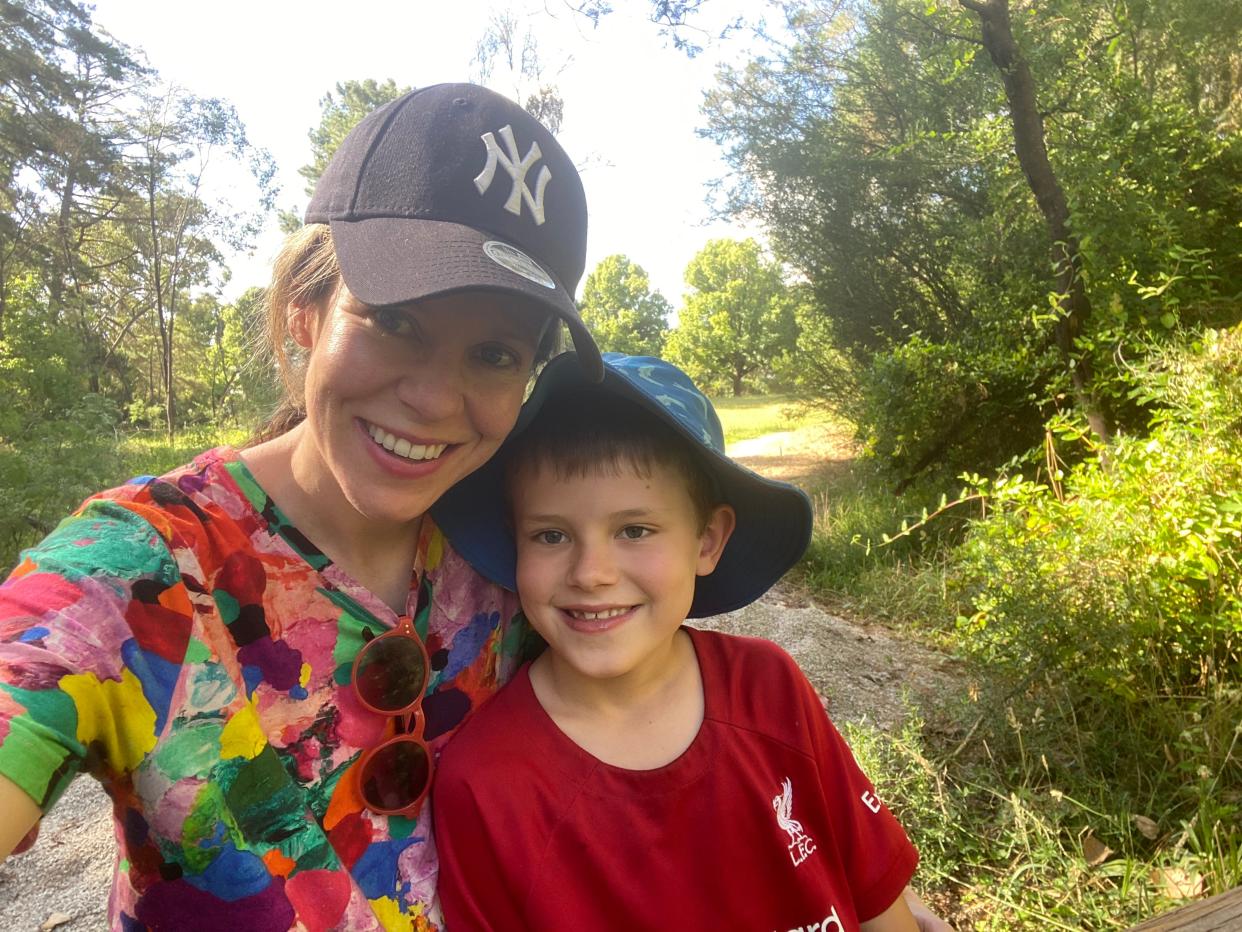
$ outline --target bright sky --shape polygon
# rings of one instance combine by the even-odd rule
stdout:
[[[340,80],[391,79],[406,87],[469,79],[476,45],[498,3],[482,0],[301,0],[215,0],[194,5],[163,0],[95,0],[95,21],[122,42],[142,50],[163,78],[202,96],[224,98],[235,105],[252,142],[271,151],[279,168],[279,207],[303,209],[307,200],[298,168],[311,160],[307,131],[319,122],[321,97]],[[714,143],[696,137],[703,91],[711,86],[715,62],[744,55],[745,38],[714,43],[691,61],[643,18],[648,0],[614,0],[615,11],[593,30],[589,21],[569,10],[565,0],[531,0],[508,7],[532,25],[546,70],[553,72],[566,103],[560,140],[581,168],[589,206],[588,272],[606,255],[621,252],[647,269],[653,284],[677,307],[680,303],[685,265],[710,237],[747,235],[740,227],[709,221],[706,183],[727,174]],[[281,239],[273,218],[253,257],[234,259],[227,297],[267,280],[267,267]],[[729,14],[760,5],[758,0],[713,0],[701,22],[706,26]],[[512,84],[499,76],[492,85],[512,96]]]

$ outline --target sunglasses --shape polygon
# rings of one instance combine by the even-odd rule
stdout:
[[[397,627],[368,642],[357,655],[353,664],[351,679],[354,694],[366,709],[396,719],[396,734],[363,754],[358,766],[359,790],[364,803],[374,813],[414,818],[418,812],[429,790],[433,766],[430,751],[423,738],[424,718],[421,707],[429,676],[430,665],[426,649],[408,616],[402,616]]]

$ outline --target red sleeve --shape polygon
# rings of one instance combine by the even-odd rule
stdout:
[[[468,777],[476,763],[470,753],[454,753],[451,741],[439,761],[433,789],[433,823],[439,860],[438,894],[444,915],[446,929],[452,932],[472,932],[482,930],[505,932],[526,927],[520,907],[521,895],[513,887],[513,878],[507,874],[498,855],[506,850],[502,839],[492,836],[498,825],[486,821]]]
[[[823,797],[835,830],[834,842],[840,851],[859,920],[866,921],[879,915],[895,902],[909,882],[917,866],[919,855],[897,820],[879,798],[872,783],[861,770],[847,744],[830,720],[817,693],[799,670],[796,675],[819,766]]]

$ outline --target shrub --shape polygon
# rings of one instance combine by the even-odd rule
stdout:
[[[963,648],[986,673],[992,695],[984,706],[1041,727],[1026,731],[1022,753],[1042,758],[1049,782],[1096,787],[1099,805],[1114,811],[1159,811],[1167,842],[1204,852],[1198,868],[1212,891],[1242,882],[1238,853],[1242,846],[1242,761],[1237,724],[1242,715],[1242,418],[1242,330],[1207,333],[1191,348],[1163,353],[1139,369],[1136,399],[1155,410],[1148,436],[1123,436],[1097,455],[1042,483],[1017,475],[975,483],[989,500],[991,513],[972,524],[965,542],[953,555],[951,571],[973,611],[959,620]],[[1017,754],[1013,728],[994,721],[992,750]]]

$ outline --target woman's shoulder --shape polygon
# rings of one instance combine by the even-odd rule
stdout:
[[[226,464],[237,455],[227,449],[209,450],[189,463],[160,476],[142,475],[89,497],[40,542],[24,552],[16,574],[36,569],[94,576],[109,575],[136,576],[161,573],[175,560],[174,551],[194,548],[195,542],[203,537],[203,528],[215,520],[212,487],[222,485]]]

